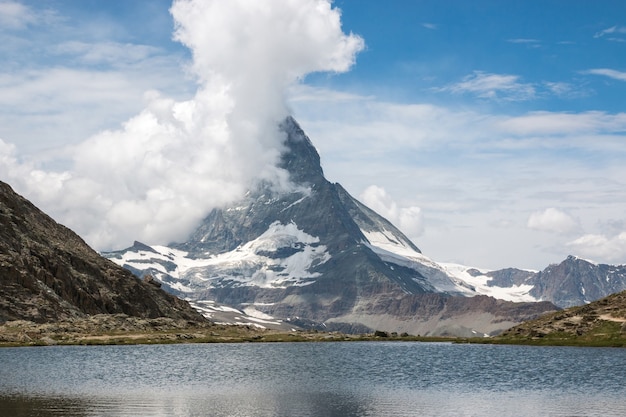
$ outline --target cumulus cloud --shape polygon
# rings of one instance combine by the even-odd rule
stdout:
[[[404,233],[410,237],[415,237],[420,236],[424,232],[423,219],[421,208],[415,206],[407,207],[399,207],[384,188],[375,185],[371,185],[363,191],[360,197],[361,201],[370,208],[390,221]]]
[[[579,224],[575,219],[568,214],[555,208],[548,208],[544,210],[532,213],[527,222],[527,227],[536,230],[555,233],[563,234],[571,232],[578,228]]]
[[[577,239],[566,244],[571,248],[580,256],[596,259],[601,259],[610,262],[623,262],[626,257],[626,232],[610,237],[599,234],[590,234],[584,235]]]
[[[152,243],[163,243],[183,239],[212,208],[236,199],[258,180],[269,180],[278,187],[288,187],[286,173],[276,168],[283,146],[284,137],[278,132],[278,123],[287,116],[286,89],[312,72],[323,71],[340,72],[349,70],[364,42],[359,36],[343,34],[339,12],[328,0],[273,0],[269,2],[186,0],[174,1],[171,11],[175,24],[174,38],[190,48],[193,56],[190,68],[197,78],[198,88],[193,98],[179,102],[153,91],[146,95],[146,108],[118,129],[100,132],[72,149],[72,168],[62,173],[37,171],[23,162],[16,161],[10,146],[1,142],[0,157],[7,160],[10,170],[5,176],[16,182],[59,220],[80,233],[90,244],[99,249],[119,248],[137,239]],[[93,59],[108,59],[118,48],[114,46],[97,52]],[[67,44],[66,48],[81,49],[82,44]],[[139,56],[151,51],[137,50]]]

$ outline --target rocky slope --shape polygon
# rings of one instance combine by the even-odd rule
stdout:
[[[582,306],[569,308],[555,313],[545,315],[537,319],[523,323],[508,330],[502,334],[502,338],[511,341],[543,341],[547,344],[591,344],[615,346],[626,346],[626,290]]]
[[[281,126],[288,151],[283,154],[280,167],[288,172],[293,186],[290,191],[277,191],[269,184],[260,184],[237,203],[213,210],[186,242],[161,246],[151,246],[136,242],[133,247],[104,255],[140,275],[151,274],[169,291],[194,301],[211,301],[231,306],[249,313],[285,319],[302,326],[356,332],[374,329],[418,334],[491,334],[556,307],[549,303],[516,304],[482,297],[472,298],[480,293],[428,258],[399,230],[386,220],[356,200],[342,187],[325,179],[315,147],[293,119],[289,118]]]
[[[0,323],[19,319],[43,323],[82,317],[89,315],[122,313],[131,316],[150,318],[165,317],[195,321],[206,320],[185,302],[165,292],[153,283],[141,281],[131,273],[102,257],[88,246],[80,237],[45,214],[24,198],[14,192],[8,184],[0,182]]]

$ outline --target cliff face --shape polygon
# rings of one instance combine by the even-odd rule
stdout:
[[[156,285],[140,280],[129,272],[101,256],[93,250],[77,235],[42,212],[27,200],[14,192],[9,185],[0,181],[0,323],[10,320],[23,319],[42,323],[96,314],[122,313],[131,316],[146,318],[166,317],[196,321],[204,320],[188,303],[164,292]]]

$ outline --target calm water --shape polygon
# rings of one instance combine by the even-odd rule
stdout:
[[[216,344],[132,346],[0,348],[0,416],[409,416],[626,416],[626,349],[557,348],[416,343],[283,343],[279,344]]]

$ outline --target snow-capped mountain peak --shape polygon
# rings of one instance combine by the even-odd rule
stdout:
[[[151,274],[163,283],[163,288],[189,299],[197,306],[225,305],[243,313],[250,306],[259,314],[278,319],[292,319],[305,326],[317,325],[349,331],[362,331],[373,327],[403,329],[414,331],[471,332],[489,333],[520,320],[519,308],[509,310],[504,301],[486,301],[480,296],[487,294],[507,300],[528,301],[537,299],[529,290],[530,282],[501,285],[502,277],[437,263],[429,258],[395,226],[351,196],[342,186],[325,180],[316,148],[293,119],[289,118],[280,126],[286,135],[285,152],[278,167],[288,172],[292,187],[286,191],[263,183],[252,189],[240,200],[227,207],[214,208],[186,241],[163,246],[136,244],[125,250],[105,255],[139,275]],[[490,309],[481,312],[481,328],[466,329],[472,322],[473,309],[486,309],[488,304]],[[467,318],[460,331],[446,319],[460,314]],[[527,308],[529,312],[554,307],[546,304]],[[411,319],[416,311],[422,311],[424,322]]]

